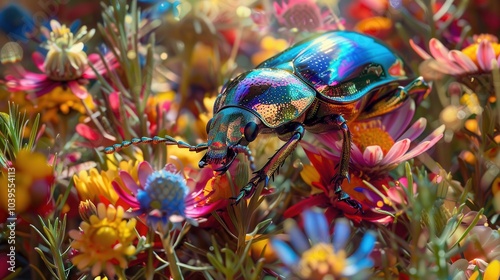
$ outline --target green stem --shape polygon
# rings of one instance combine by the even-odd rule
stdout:
[[[169,263],[169,268],[171,275],[172,279],[184,279],[180,268],[178,265],[178,259],[175,253],[175,248],[172,243],[171,240],[171,234],[168,232],[165,233],[163,228],[161,232],[161,234],[166,237],[161,239],[163,240],[162,241],[166,256]]]
[[[119,280],[123,280],[127,279],[126,274],[125,276],[124,270],[120,267],[116,267],[116,273],[118,277]]]
[[[189,86],[190,76],[192,65],[192,54],[194,50],[194,44],[193,44],[187,43],[189,44],[185,44],[184,55],[184,60],[185,64],[183,68],[181,82],[179,89],[179,91],[181,95],[181,99],[179,109],[177,116],[177,120],[180,116],[180,115],[182,108],[186,105],[189,93]]]
[[[153,249],[155,233],[154,229],[150,228],[147,235],[147,239],[146,243],[150,245],[147,250],[147,258],[145,274],[145,279],[150,280],[154,279],[155,270],[154,272],[153,261]]]
[[[500,96],[500,72],[498,63],[496,60],[492,60],[492,70],[493,82],[494,90],[496,97],[496,105],[497,117],[497,122],[500,123]]]

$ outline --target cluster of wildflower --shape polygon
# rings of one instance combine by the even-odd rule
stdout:
[[[0,238],[7,245],[0,248],[0,278],[113,279],[263,279],[267,277],[289,279],[500,279],[500,81],[499,6],[493,1],[472,1],[468,10],[461,1],[313,0],[132,0],[82,1],[57,1],[46,21],[27,20],[37,7],[14,4],[0,5],[0,56],[3,69],[0,84]],[[344,73],[360,60],[354,40],[347,57],[336,44],[322,44],[321,54],[299,51],[307,38],[345,30],[370,36],[397,58],[389,69],[369,61],[350,76]],[[274,90],[246,72],[256,67],[271,80],[288,74],[294,82],[289,104],[272,107],[272,116],[259,115],[259,106],[271,108],[262,96]],[[285,65],[280,58],[297,56],[309,63],[329,68],[314,74],[315,67]],[[401,78],[385,84],[358,79],[364,75]],[[346,83],[322,85],[322,79],[336,72]],[[304,91],[314,92],[311,103],[302,110],[304,100],[293,100]],[[323,89],[330,86],[346,92],[341,96],[322,96]],[[252,107],[238,106],[253,98],[260,103]],[[274,56],[299,43],[298,47],[279,57]],[[338,117],[323,116],[326,107]],[[291,66],[306,74],[293,76]],[[291,121],[271,123],[267,117]],[[236,101],[245,90],[251,95]],[[263,68],[279,64],[280,70]],[[279,79],[280,87],[288,81]]]

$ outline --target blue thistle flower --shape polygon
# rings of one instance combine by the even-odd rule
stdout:
[[[185,202],[186,198],[189,193],[189,189],[183,176],[178,173],[174,173],[164,170],[158,170],[160,171],[155,171],[149,175],[143,190],[138,190],[137,197],[142,212],[148,213],[148,223],[155,225],[161,222],[164,226],[173,217],[180,217],[173,220],[183,220],[185,216],[186,203]]]

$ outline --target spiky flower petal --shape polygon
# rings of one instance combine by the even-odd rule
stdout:
[[[136,249],[132,243],[137,237],[135,233],[136,220],[132,218],[129,221],[123,220],[124,215],[124,211],[121,206],[115,207],[111,205],[106,206],[101,203],[97,206],[97,214],[90,217],[88,222],[84,221],[80,224],[80,230],[70,230],[69,235],[73,240],[71,244],[72,248],[78,251],[78,254],[71,259],[72,263],[80,270],[85,270],[90,269],[93,276],[97,276],[104,271],[110,277],[114,277],[116,273],[116,268],[124,269],[127,268],[129,258],[135,254]]]

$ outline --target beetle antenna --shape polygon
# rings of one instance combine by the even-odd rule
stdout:
[[[111,146],[104,148],[104,152],[107,154],[112,154],[119,151],[132,145],[136,146],[145,143],[149,143],[156,144],[163,143],[166,145],[176,145],[180,148],[186,148],[192,151],[199,152],[207,149],[208,147],[207,143],[199,144],[195,146],[189,144],[183,141],[174,139],[173,137],[167,135],[166,137],[155,136],[152,138],[149,137],[133,138],[129,141],[127,140],[120,143],[115,144]]]
[[[254,163],[254,159],[250,150],[247,146],[243,146],[243,145],[238,144],[231,147],[236,153],[243,153],[247,158],[250,163],[250,167],[252,171],[255,171],[256,168]]]

